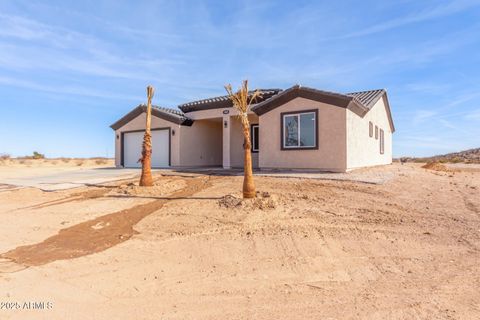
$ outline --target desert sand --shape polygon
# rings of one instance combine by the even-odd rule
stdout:
[[[155,174],[155,188],[139,188],[134,180],[46,193],[34,187],[0,191],[0,304],[0,319],[480,319],[480,168],[426,168],[410,163],[365,170],[365,174],[378,174],[379,170],[394,177],[382,184],[355,182],[255,176],[258,199],[241,201],[242,177],[195,174]],[[13,303],[46,302],[45,309],[11,308]],[[9,166],[9,172],[21,174],[21,166]]]

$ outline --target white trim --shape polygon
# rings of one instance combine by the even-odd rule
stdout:
[[[316,113],[312,111],[308,111],[310,112],[306,112],[294,113],[284,114],[282,119],[283,131],[282,144],[283,142],[283,148],[287,149],[290,148],[311,148],[316,147],[316,121],[317,121],[316,117]],[[300,145],[301,133],[301,126],[300,117],[301,115],[305,115],[308,114],[313,114],[314,124],[314,131],[313,138],[314,142],[313,145],[306,146],[302,146]],[[288,117],[292,117],[294,116],[298,117],[297,118],[297,138],[298,144],[294,146],[286,146],[285,139],[285,134],[286,130],[285,125],[285,118]]]

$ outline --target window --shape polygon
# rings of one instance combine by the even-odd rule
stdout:
[[[318,127],[317,118],[318,110],[309,110],[297,113],[282,113],[281,116],[282,125],[281,129],[282,143],[282,150],[289,149],[316,149],[318,146],[317,139]]]
[[[378,126],[375,126],[375,139],[378,139]]]
[[[373,137],[373,123],[371,122],[369,122],[369,137]]]
[[[381,128],[380,131],[380,154],[384,154],[384,132]]]
[[[257,124],[252,124],[251,126],[251,130],[250,134],[251,138],[251,144],[252,146],[251,151],[254,152],[258,152],[259,150],[259,125]]]

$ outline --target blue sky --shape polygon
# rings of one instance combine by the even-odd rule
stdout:
[[[254,88],[286,88],[296,83],[321,89],[342,92],[381,88],[387,89],[397,131],[394,135],[394,156],[412,155],[424,156],[476,147],[480,144],[480,1],[457,0],[453,1],[261,1],[43,1],[1,0],[0,8],[0,152],[18,156],[29,154],[36,150],[50,157],[71,157],[112,156],[114,137],[109,125],[140,103],[145,102],[145,86],[151,83],[156,89],[154,104],[170,107],[192,100],[224,94],[223,85],[230,82],[236,87],[247,77]]]

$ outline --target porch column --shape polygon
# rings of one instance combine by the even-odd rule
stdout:
[[[230,135],[231,127],[230,116],[228,115],[224,115],[222,120],[223,134],[223,168],[225,169],[229,169],[231,168],[230,159]]]

